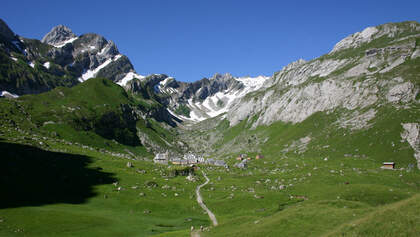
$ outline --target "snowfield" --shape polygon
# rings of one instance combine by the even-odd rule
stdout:
[[[197,122],[202,121],[206,119],[218,116],[227,112],[233,106],[234,102],[243,97],[249,93],[257,90],[261,88],[264,84],[270,77],[262,76],[256,77],[245,77],[233,78],[242,83],[243,87],[239,89],[235,88],[228,88],[227,90],[218,92],[211,96],[209,96],[203,101],[193,101],[192,97],[188,101],[187,105],[191,110],[189,119],[188,117],[177,115],[170,110],[170,113],[180,119],[185,121],[186,120]],[[167,83],[168,78],[160,83],[163,85]],[[198,93],[199,91],[195,92]]]

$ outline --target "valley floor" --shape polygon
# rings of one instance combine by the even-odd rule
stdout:
[[[209,182],[198,171],[195,182],[187,181],[184,176],[170,177],[166,174],[167,168],[144,161],[130,161],[134,167],[127,167],[127,159],[109,156],[93,151],[87,151],[75,146],[67,146],[68,153],[55,153],[28,146],[2,141],[2,167],[9,167],[8,176],[2,175],[2,189],[0,215],[0,236],[146,236],[150,235],[165,236],[189,236],[192,225],[197,230],[202,226],[206,227],[200,236],[414,236],[418,236],[420,219],[418,215],[420,199],[419,192],[420,172],[413,170],[380,170],[374,162],[352,158],[326,161],[320,158],[280,157],[266,157],[260,160],[252,160],[246,170],[233,168],[228,171],[222,168],[204,166],[200,168],[209,176]],[[217,217],[219,224],[215,228],[196,201],[195,191],[197,186],[206,182],[200,190],[205,203]],[[72,166],[77,171],[63,174],[64,166]],[[41,159],[46,159],[50,164],[46,166]]]

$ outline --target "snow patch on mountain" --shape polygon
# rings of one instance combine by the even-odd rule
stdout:
[[[165,87],[168,83],[174,79],[173,77],[167,77],[167,78],[160,82],[159,84],[161,87]]]
[[[18,98],[19,96],[15,94],[11,93],[7,91],[1,91],[0,96],[1,97],[14,98]]]
[[[107,59],[106,61],[97,67],[93,69],[87,70],[86,70],[78,80],[81,82],[83,82],[91,78],[95,77],[100,70],[104,68],[112,62],[116,61],[123,56],[120,54],[112,58]]]
[[[260,89],[269,78],[265,76],[259,76],[254,78],[252,77],[245,77],[233,78],[237,81],[242,83],[244,87],[234,88],[229,88],[226,90],[217,92],[213,95],[209,96],[202,101],[194,101],[191,97],[188,101],[188,105],[191,110],[190,114],[190,118],[182,118],[177,115],[177,117],[183,120],[202,121],[206,119],[218,116],[229,111],[235,101],[243,97],[249,93]],[[197,94],[200,92],[201,88],[196,92]]]
[[[44,67],[48,69],[50,68],[50,62],[47,62],[43,64]]]
[[[79,38],[77,37],[73,37],[73,38],[66,40],[57,44],[53,44],[51,43],[49,44],[57,48],[61,48],[65,46],[65,45],[73,42]]]
[[[236,80],[241,82],[244,84],[248,91],[252,91],[257,90],[262,87],[264,83],[270,77],[262,76],[258,76],[254,78],[252,77],[245,77],[235,78]]]
[[[145,76],[141,75],[138,74],[132,71],[131,71],[127,73],[121,80],[117,82],[118,85],[123,86],[123,87],[127,85],[128,82],[134,79],[137,79],[141,80],[145,78]]]

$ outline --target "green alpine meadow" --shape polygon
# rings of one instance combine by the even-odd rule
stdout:
[[[300,59],[266,76],[236,76],[226,73],[191,82],[180,81],[167,74],[142,75],[136,72],[128,57],[121,53],[114,42],[94,33],[77,35],[67,26],[57,25],[41,39],[29,39],[17,34],[0,18],[0,236],[303,236],[420,236],[420,23],[413,21],[398,22],[366,27],[331,46],[332,50],[319,57],[309,60]]]

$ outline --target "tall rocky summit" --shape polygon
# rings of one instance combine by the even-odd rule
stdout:
[[[3,20],[0,20],[0,45],[1,59],[5,66],[0,69],[0,90],[17,95],[40,93],[50,90],[58,86],[63,86],[70,87],[94,77],[102,77],[107,78],[115,82],[120,82],[135,78],[143,78],[137,74],[128,58],[119,52],[114,42],[106,39],[101,35],[90,33],[78,36],[74,34],[70,28],[60,25],[53,27],[51,31],[46,34],[41,41],[34,39],[29,39],[15,35]]]
[[[57,25],[59,26],[55,26],[50,32],[45,35],[41,41],[43,43],[44,43],[57,46],[63,44],[63,42],[76,38],[76,35],[67,27],[63,25]]]

